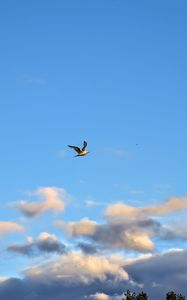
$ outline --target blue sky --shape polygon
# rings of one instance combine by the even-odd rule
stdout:
[[[186,204],[186,154],[187,150],[186,133],[186,103],[187,53],[186,30],[187,26],[186,13],[187,5],[185,1],[107,0],[100,1],[68,0],[15,1],[2,2],[0,11],[1,63],[0,79],[1,83],[0,95],[1,103],[0,116],[1,150],[0,162],[2,176],[0,184],[1,222],[15,222],[7,232],[8,223],[0,223],[2,263],[0,277],[9,277],[6,283],[8,288],[11,283],[12,277],[21,278],[23,287],[31,275],[23,271],[39,264],[42,255],[41,240],[45,239],[62,243],[68,248],[67,253],[48,251],[42,259],[44,265],[51,259],[58,259],[57,254],[68,259],[69,255],[89,255],[77,249],[76,243],[79,238],[93,246],[96,251],[91,259],[96,259],[98,254],[104,258],[114,254],[126,259],[132,257],[139,259],[142,254],[148,253],[154,261],[156,255],[164,255],[159,259],[164,259],[172,248],[185,252],[186,246],[185,230]],[[119,247],[113,239],[114,246],[109,252],[109,241],[100,233],[109,228],[121,236],[121,231],[115,227],[113,216],[117,202],[134,208],[133,219],[126,214],[125,207],[122,221],[118,211],[118,217],[122,223],[118,224],[122,231],[127,232],[132,225],[135,231],[128,233],[133,236],[138,229],[136,209],[144,207],[146,211],[139,211],[141,220],[155,225],[148,229],[142,224],[142,240],[146,239],[144,246],[129,246],[129,240]],[[118,273],[112,275],[122,280],[114,290],[108,290],[106,279],[101,285],[105,292],[90,283],[90,290],[87,295],[80,292],[80,300],[86,296],[96,300],[115,299],[120,296],[122,284],[133,289],[131,281],[120,277]],[[83,140],[87,140],[90,154],[80,158],[74,158],[73,150],[67,148],[68,144],[82,145]],[[26,203],[42,203],[44,209],[29,217],[21,204]],[[40,250],[33,260],[28,254],[28,248],[9,251],[10,245],[24,245],[28,243]],[[96,225],[84,223],[82,227],[97,226],[96,234],[79,232],[82,218],[96,223]],[[45,196],[47,187],[57,194],[58,200],[46,209],[50,195]],[[153,300],[156,294],[153,288],[147,284],[145,277],[141,282],[150,292]],[[66,300],[71,296],[61,281],[59,286]],[[36,286],[35,296],[26,295],[40,300],[44,297]],[[14,299],[25,299],[22,289]],[[60,202],[65,203],[65,208],[55,211]],[[6,300],[9,296],[0,288],[0,294]],[[113,210],[112,215],[106,217],[109,207]],[[65,223],[57,227],[55,222],[60,220]],[[129,223],[124,225],[124,218],[130,218]],[[187,292],[180,281],[181,291]],[[157,212],[150,210],[152,206],[157,207]],[[53,299],[58,300],[59,294],[54,294]],[[168,280],[168,288],[172,286],[172,281]],[[85,286],[81,281],[79,291]],[[177,199],[177,204],[173,206],[173,199]],[[40,234],[46,231],[50,236]],[[160,225],[160,233],[155,233]],[[166,204],[167,209],[160,213]],[[15,229],[16,224],[23,227]],[[151,248],[150,241],[155,245]]]

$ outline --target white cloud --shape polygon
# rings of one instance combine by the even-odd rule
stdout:
[[[9,245],[7,249],[18,254],[31,256],[29,255],[38,255],[41,253],[55,253],[62,254],[66,252],[66,248],[64,244],[59,241],[55,235],[56,234],[50,234],[47,232],[42,232],[36,240],[31,237],[27,237],[27,243],[25,244],[13,244]]]
[[[93,241],[98,245],[100,245],[105,248],[130,249],[134,249],[140,251],[153,251],[154,245],[150,238],[151,230],[145,230],[143,227],[136,223],[136,220],[132,222],[126,222],[99,224],[94,221],[92,221],[87,218],[84,218],[77,222],[72,222],[56,221],[55,224],[59,227],[63,228],[70,237],[84,237]]]
[[[109,300],[110,298],[110,296],[104,293],[97,293],[99,292],[95,293],[94,295],[90,295],[90,298],[93,298],[95,300]]]
[[[64,189],[55,187],[42,187],[37,190],[33,193],[31,194],[39,196],[42,199],[39,201],[22,201],[15,203],[15,207],[28,217],[32,217],[43,213],[50,210],[51,211],[56,213],[63,212],[65,207],[65,202],[69,201],[71,197],[70,196]]]
[[[139,212],[139,208],[127,205],[119,202],[108,206],[105,212],[106,217],[110,220],[113,220],[114,222],[115,218],[118,222],[119,218],[134,218],[138,216]]]
[[[91,299],[89,298],[96,300],[121,300],[123,299],[123,295],[116,295],[118,294],[113,295],[109,295],[105,293],[101,292],[96,292],[95,294],[91,294],[90,296],[84,298],[88,298]]]
[[[68,222],[68,223],[61,221],[56,221],[55,224],[59,227],[61,227],[65,229],[67,233],[71,236],[87,235],[91,235],[96,231],[96,227],[97,223],[94,221],[87,219],[89,218],[84,218],[77,222]]]
[[[87,199],[86,201],[85,199],[85,204],[87,207],[100,206],[104,205],[104,203],[91,199]]]
[[[51,262],[41,266],[37,266],[29,269],[25,271],[25,274],[30,277],[35,277],[40,276],[40,278],[55,278],[53,277],[61,278],[62,281],[78,282],[82,282],[87,284],[97,279],[103,281],[105,281],[108,275],[109,274],[118,279],[123,280],[128,280],[128,275],[123,266],[125,263],[125,259],[117,256],[113,256],[107,257],[96,255],[85,255],[81,253],[72,252],[62,256]]]
[[[114,220],[119,220],[119,218],[141,218],[149,215],[154,216],[160,216],[175,212],[180,211],[187,209],[187,198],[185,197],[176,198],[178,197],[173,197],[161,204],[156,206],[138,207],[136,207],[130,206],[120,202],[108,206],[105,213],[107,217],[111,220],[116,221]]]
[[[23,226],[15,222],[5,221],[1,221],[0,224],[0,235],[2,235],[13,232],[23,232],[24,230]]]
[[[7,279],[8,281],[8,277],[0,276],[0,284],[6,281]]]
[[[175,251],[167,253],[152,255],[146,258],[141,257],[127,262],[118,256],[114,261],[114,257],[92,256],[89,257],[75,253],[70,254],[64,258],[60,257],[44,265],[36,266],[25,271],[25,275],[22,279],[14,278],[9,278],[0,284],[0,298],[4,300],[9,300],[11,295],[15,295],[16,299],[25,299],[25,294],[30,300],[34,295],[41,300],[51,300],[51,295],[54,300],[61,300],[63,298],[67,300],[77,299],[82,300],[86,299],[105,300],[120,300],[124,297],[123,293],[128,289],[137,293],[141,292],[143,288],[152,300],[165,299],[166,292],[173,290],[178,293],[186,294],[187,262],[187,250]]]
[[[47,232],[44,232],[40,233],[40,234],[38,238],[39,241],[49,240],[48,239],[52,241],[57,241],[57,236],[56,238],[55,234],[50,234]]]
[[[84,218],[77,222],[69,222],[59,221],[55,224],[64,229],[70,237],[76,237],[88,239],[95,243],[96,248],[99,246],[109,249],[113,248],[120,249],[132,249],[141,252],[152,252],[155,246],[152,238],[156,236],[162,239],[169,240],[177,238],[184,238],[185,233],[186,231],[182,228],[177,228],[173,229],[162,225],[159,221],[151,218],[153,216],[163,216],[170,213],[183,210],[183,209],[187,208],[187,198],[175,198],[173,197],[168,200],[156,206],[135,207],[122,203],[116,203],[107,207],[105,213],[107,219],[105,224],[99,224],[94,221],[87,218]]]

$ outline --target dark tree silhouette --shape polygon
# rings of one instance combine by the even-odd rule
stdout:
[[[124,292],[124,296],[126,296],[122,299],[125,300],[136,300],[136,294],[135,293],[130,291],[131,290],[127,290],[125,294]]]
[[[121,300],[148,300],[148,296],[147,293],[143,292],[143,291],[140,293],[136,295],[135,293],[130,291],[131,290],[127,290],[124,294],[124,298]],[[169,300],[185,300],[185,296],[181,294],[177,294],[173,291],[171,291],[166,294],[166,298],[164,299]]]
[[[177,300],[185,300],[185,296],[181,294],[178,294],[177,296]]]
[[[148,300],[148,295],[144,292],[143,291],[136,296],[136,300]]]
[[[167,293],[166,296],[166,300],[177,300],[177,296],[176,293],[175,293],[172,291],[171,291]]]
[[[171,291],[167,293],[166,296],[166,300],[185,300],[185,296],[184,296],[181,294],[177,294],[172,291]]]

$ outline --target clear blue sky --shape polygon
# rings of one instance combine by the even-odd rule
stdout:
[[[55,219],[62,219],[67,222],[79,220],[86,217],[99,223],[105,222],[104,213],[108,205],[120,202],[136,207],[145,207],[162,203],[174,196],[180,199],[187,195],[186,183],[187,151],[186,131],[187,91],[186,85],[187,75],[187,20],[186,16],[187,4],[185,0],[150,0],[67,0],[13,1],[9,0],[1,2],[0,9],[1,68],[0,75],[0,125],[1,147],[0,164],[1,168],[0,195],[1,207],[0,220],[20,223],[26,228],[24,234],[2,235],[2,262],[4,266],[0,276],[20,276],[20,271],[32,265],[29,259],[17,256],[5,250],[8,245],[19,242],[26,243],[26,237],[31,236],[36,239],[40,233],[44,231],[56,234],[60,239],[66,240],[66,236],[53,225]],[[21,200],[34,201],[34,197],[27,193],[35,191],[41,187],[55,187],[65,189],[73,198],[63,213],[59,216],[48,213],[36,218],[29,220],[13,207],[13,202],[17,203]],[[186,242],[180,238],[172,242],[157,240],[154,251],[162,252],[170,248],[185,248]],[[73,151],[66,144],[82,145],[83,140],[87,140],[90,155],[75,159]],[[172,223],[172,217],[167,215],[162,223]],[[177,219],[183,217],[185,213],[180,211],[173,216]],[[8,256],[12,264],[4,263]],[[41,296],[35,299],[44,300]]]

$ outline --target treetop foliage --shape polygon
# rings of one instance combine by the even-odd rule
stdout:
[[[148,297],[147,293],[143,292],[143,291],[136,295],[135,293],[130,291],[131,290],[127,290],[124,294],[124,298],[121,300],[149,300]],[[173,291],[171,291],[167,293],[166,296],[165,300],[185,300],[185,296],[181,294],[177,294]]]

